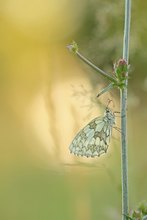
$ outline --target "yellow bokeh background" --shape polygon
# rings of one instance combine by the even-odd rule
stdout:
[[[119,93],[115,90],[108,93],[97,99],[96,94],[108,83],[101,76],[93,71],[67,50],[66,46],[74,39],[78,42],[83,54],[107,71],[112,72],[112,62],[121,57],[123,33],[123,14],[124,6],[122,1],[119,8],[118,1],[84,0],[80,1],[64,0],[39,0],[35,1],[21,0],[6,0],[0,2],[1,12],[0,25],[1,29],[0,44],[0,152],[0,170],[1,174],[0,191],[1,202],[0,209],[0,219],[5,220],[30,220],[72,220],[121,219],[121,175],[120,134],[114,130],[110,146],[107,154],[95,159],[77,158],[69,153],[68,147],[76,133],[93,118],[103,114],[104,109],[108,99],[113,99],[112,110],[119,111]],[[130,206],[134,207],[139,201],[146,199],[147,192],[146,187],[147,182],[146,169],[147,165],[146,158],[146,141],[145,137],[147,116],[146,105],[147,82],[146,71],[146,51],[145,46],[146,14],[144,10],[147,1],[142,1],[142,5],[139,0],[133,5],[132,14],[132,22],[130,52],[131,70],[128,103],[129,171]],[[117,125],[120,126],[120,119],[117,117]]]

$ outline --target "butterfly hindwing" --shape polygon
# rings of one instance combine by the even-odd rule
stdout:
[[[94,157],[99,156],[104,153],[106,153],[108,148],[112,131],[113,124],[115,123],[114,120],[115,119],[114,116],[108,108],[106,112],[105,110],[105,114],[104,117],[98,117],[94,119],[83,128],[75,137],[72,142],[70,146],[69,145],[70,152],[78,156]]]
[[[82,156],[91,157],[100,156],[101,154],[106,152],[108,147],[109,141],[108,136],[109,138],[110,131],[108,132],[109,129],[107,128],[106,130],[107,125],[106,124],[102,119],[103,118],[96,118],[93,120],[80,131],[76,136],[72,142],[69,148],[71,152],[78,156]],[[107,134],[106,132],[107,130]]]

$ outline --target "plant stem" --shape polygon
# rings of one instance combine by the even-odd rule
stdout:
[[[128,81],[126,78],[125,83],[126,87],[121,90],[120,91],[121,114],[121,128],[122,132],[121,135],[122,157],[122,168],[121,166],[122,174],[122,220],[127,220],[128,210],[128,155],[127,136],[127,113],[126,115],[127,109],[127,91]],[[124,33],[123,52],[123,60],[124,58],[127,62],[128,64],[129,56],[129,42],[130,30],[131,10],[131,0],[125,0],[125,18]]]
[[[114,79],[113,76],[110,75],[102,70],[98,67],[96,66],[86,58],[80,53],[77,51],[76,53],[79,58],[87,64],[97,71],[106,78],[112,82],[116,83],[115,77]]]

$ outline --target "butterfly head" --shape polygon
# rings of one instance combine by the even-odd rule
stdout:
[[[110,108],[106,107],[104,114],[105,121],[106,119],[111,125],[115,124],[115,114],[114,113]]]

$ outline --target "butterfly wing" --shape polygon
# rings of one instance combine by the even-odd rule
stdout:
[[[98,117],[94,119],[81,130],[76,136],[73,140],[70,146],[69,145],[70,152],[78,156],[95,157],[107,152],[108,147],[110,140],[111,133],[112,127],[107,121],[105,121],[103,117]]]

